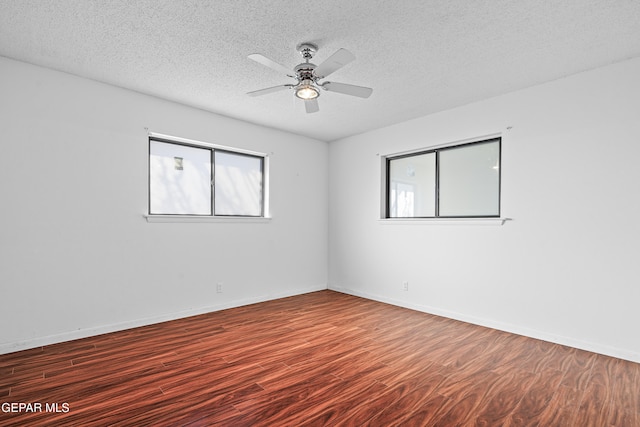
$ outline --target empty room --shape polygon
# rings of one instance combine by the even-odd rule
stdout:
[[[628,0],[506,1],[356,1],[0,0],[0,204],[0,426],[640,426],[640,68],[640,2]]]

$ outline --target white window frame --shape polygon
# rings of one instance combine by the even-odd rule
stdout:
[[[147,140],[148,156],[148,180],[147,203],[147,212],[143,215],[148,222],[267,222],[271,219],[269,207],[269,156],[265,153],[217,144],[183,138],[162,134],[149,132]],[[212,152],[221,152],[262,158],[262,214],[258,216],[230,215],[215,215],[214,201],[212,199],[212,208],[211,215],[194,214],[159,214],[150,212],[151,192],[151,179],[150,164],[151,154],[150,149],[152,141],[174,144],[209,150]],[[215,166],[212,162],[212,172]],[[212,187],[216,183],[212,181]],[[213,191],[211,197],[215,197]],[[211,157],[213,162],[213,154]]]

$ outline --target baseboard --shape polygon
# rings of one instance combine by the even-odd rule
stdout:
[[[640,364],[640,353],[632,351],[584,341],[578,340],[572,338],[526,328],[516,325],[503,323],[450,311],[426,305],[407,302],[365,292],[358,291],[333,285],[329,285],[328,289],[339,292],[372,300],[406,308],[473,324],[519,335],[554,343],[617,358],[626,360]]]
[[[277,293],[267,294],[226,302],[222,304],[207,306],[138,319],[132,321],[122,322],[91,328],[86,328],[42,337],[38,337],[22,341],[3,343],[0,344],[0,355],[78,339],[145,326],[188,317],[272,300],[282,298],[314,292],[327,289],[326,284],[321,285]]]

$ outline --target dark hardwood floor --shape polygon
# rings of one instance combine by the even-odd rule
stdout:
[[[640,364],[638,364],[329,291],[318,292],[0,356],[0,425],[115,426],[431,426],[640,426]],[[11,412],[11,403],[31,403],[33,412]]]

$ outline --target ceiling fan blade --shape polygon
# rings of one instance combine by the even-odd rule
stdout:
[[[355,56],[352,53],[345,49],[341,48],[323,62],[314,70],[314,74],[320,79],[324,78],[354,60],[355,60]]]
[[[246,94],[253,97],[267,94],[280,91],[286,89],[290,89],[294,87],[294,85],[288,84],[285,85],[281,85],[267,88],[249,92]]]
[[[306,100],[304,101],[305,107],[307,113],[314,113],[319,111],[319,105],[317,99],[312,99],[310,100]]]
[[[373,90],[372,88],[365,87],[348,84],[339,83],[333,82],[326,82],[321,85],[324,90],[345,94],[362,98],[368,98],[372,94]]]
[[[260,54],[252,54],[247,57],[252,60],[270,68],[274,70],[282,73],[290,77],[296,77],[292,70],[288,69],[282,65]]]

